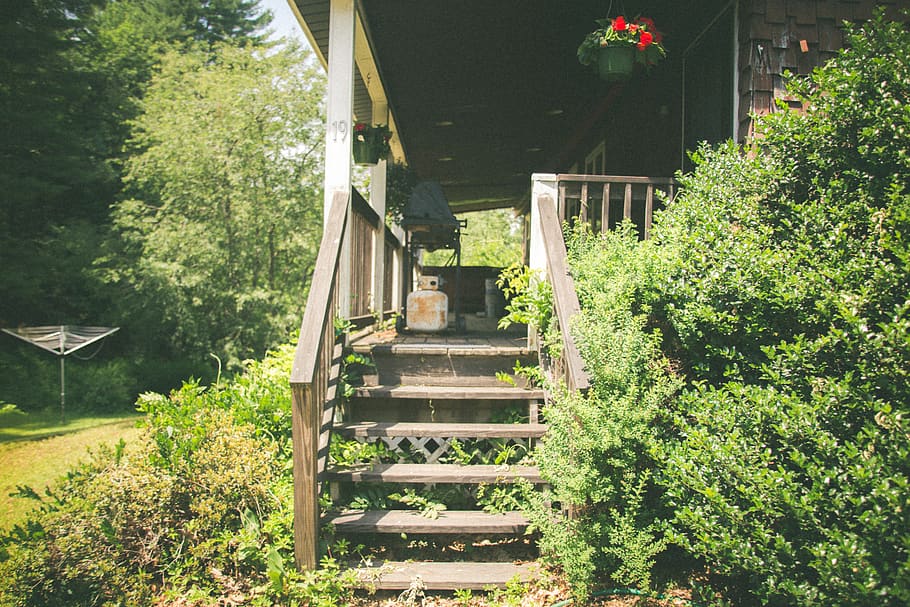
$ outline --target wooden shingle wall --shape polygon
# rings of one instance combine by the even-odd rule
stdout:
[[[775,99],[781,99],[793,105],[797,102],[787,97],[783,73],[788,71],[795,75],[807,75],[816,67],[831,59],[844,44],[843,25],[845,21],[858,22],[871,19],[875,5],[883,5],[890,19],[900,19],[900,9],[910,6],[907,0],[743,0],[740,13],[739,52],[739,138],[744,139],[751,134],[751,113],[765,114],[776,110]]]

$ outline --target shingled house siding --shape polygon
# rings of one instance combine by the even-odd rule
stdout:
[[[844,21],[860,22],[871,18],[875,6],[884,5],[889,18],[900,19],[900,9],[910,6],[906,0],[744,0],[740,6],[739,59],[739,136],[741,140],[750,134],[752,112],[762,115],[775,110],[775,98],[793,102],[786,94],[783,73],[788,71],[794,74],[805,75],[834,56],[844,43],[842,25]]]

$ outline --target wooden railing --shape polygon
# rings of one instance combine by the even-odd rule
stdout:
[[[561,360],[556,361],[556,371],[560,371],[569,390],[585,392],[590,386],[590,379],[584,368],[584,364],[571,333],[571,319],[581,311],[573,281],[568,269],[565,244],[554,201],[548,196],[543,196],[538,199],[537,204],[539,210],[542,242],[546,255],[547,276],[553,289],[554,305],[563,344]],[[541,356],[542,361],[546,360],[546,356]]]
[[[315,569],[317,560],[319,521],[319,477],[327,458],[329,434],[334,413],[335,393],[340,368],[341,348],[335,337],[334,320],[338,289],[338,268],[348,211],[349,193],[336,192],[333,197],[331,207],[318,254],[295,354],[290,381],[292,390],[292,431],[293,449],[295,558],[299,569]]]
[[[572,334],[572,318],[581,311],[572,278],[568,270],[566,247],[562,230],[565,223],[588,223],[595,233],[615,229],[625,218],[638,225],[640,237],[644,239],[650,237],[653,215],[660,202],[655,190],[662,189],[672,199],[678,187],[675,179],[663,178],[560,174],[556,175],[534,175],[532,183],[530,266],[534,269],[544,272],[553,288],[555,311],[563,343],[561,359],[551,361],[545,353],[541,353],[541,362],[548,366],[551,375],[561,376],[570,390],[586,391],[591,384]]]
[[[672,199],[679,186],[674,178],[561,174],[556,176],[558,192],[558,217],[560,222],[581,222],[589,224],[594,232],[603,232],[614,229],[625,219],[629,219],[637,226],[641,239],[649,239],[654,211],[660,204],[660,198],[654,194],[660,189]]]

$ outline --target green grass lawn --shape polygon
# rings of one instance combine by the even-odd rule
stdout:
[[[22,520],[24,516],[35,504],[32,500],[10,497],[18,485],[30,485],[38,494],[43,494],[44,488],[62,476],[88,455],[88,449],[103,444],[113,445],[122,438],[127,441],[137,436],[139,431],[136,425],[139,415],[75,417],[66,424],[61,426],[58,413],[24,415],[15,413],[0,415],[0,528],[8,528],[13,524]]]

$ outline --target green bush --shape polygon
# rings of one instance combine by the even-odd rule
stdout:
[[[571,328],[591,377],[591,389],[586,396],[550,387],[556,398],[542,411],[551,430],[536,454],[543,474],[552,487],[550,499],[572,516],[568,526],[540,499],[531,516],[543,533],[542,549],[558,558],[578,599],[586,596],[606,571],[614,583],[649,588],[654,561],[665,547],[661,507],[648,497],[655,491],[653,479],[655,464],[651,452],[659,436],[660,412],[666,408],[679,387],[660,351],[661,331],[650,323],[650,305],[646,298],[662,270],[656,248],[647,243],[640,245],[631,223],[618,232],[596,237],[578,229],[570,240],[570,263],[583,312]]]
[[[349,595],[347,579],[330,560],[319,573],[297,574],[293,561],[289,372],[294,348],[285,345],[261,362],[248,362],[246,373],[233,381],[205,388],[191,381],[168,396],[144,394],[138,405],[147,415],[146,432],[133,444],[97,452],[90,462],[75,470],[46,496],[28,522],[0,536],[0,604],[29,606],[84,605],[144,605],[179,597],[196,605],[242,604],[263,606],[304,601],[313,605],[335,605]]]
[[[655,233],[676,266],[662,296],[668,321],[677,331],[678,349],[692,387],[680,398],[676,426],[678,440],[669,442],[663,455],[667,496],[676,513],[674,540],[709,564],[717,587],[745,604],[792,605],[902,605],[910,602],[910,537],[901,531],[909,528],[910,428],[908,421],[910,350],[908,222],[910,215],[910,35],[903,26],[878,18],[850,35],[851,47],[802,86],[806,113],[781,112],[759,122],[763,153],[749,159],[730,148],[704,152],[694,174],[684,178],[683,198],[664,215]]]
[[[652,241],[640,243],[628,234],[577,235],[570,241],[570,260],[583,311],[573,330],[592,377],[591,395],[558,398],[547,411],[551,437],[541,448],[540,462],[562,505],[574,510],[573,534],[543,510],[544,546],[557,554],[579,593],[607,580],[644,585],[666,541],[701,563],[694,572],[712,595],[743,605],[907,605],[910,595],[910,349],[910,32],[879,17],[849,35],[850,48],[798,87],[806,112],[781,111],[758,121],[757,148],[748,153],[731,144],[698,150],[693,174],[681,176],[681,195],[656,218]]]

